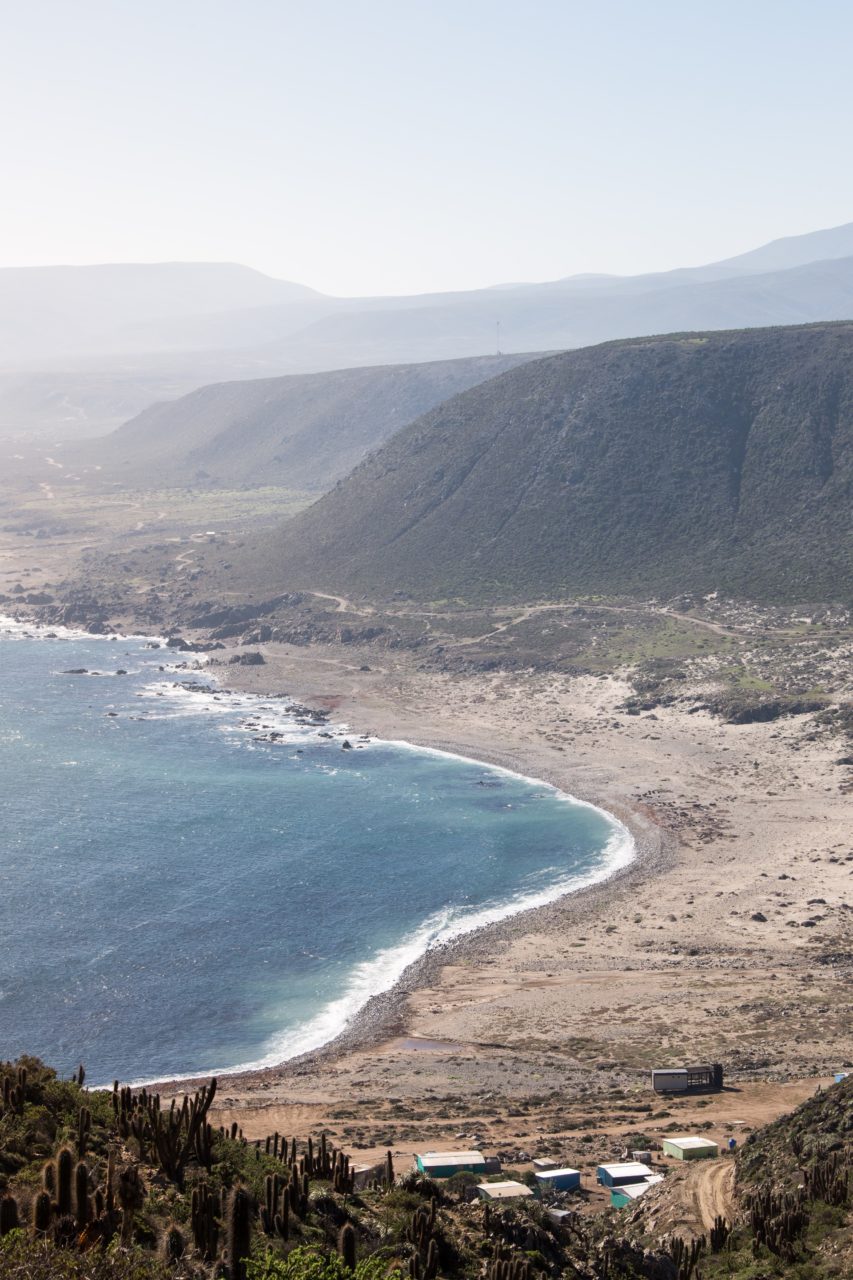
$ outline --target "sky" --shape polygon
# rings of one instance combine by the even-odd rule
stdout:
[[[439,0],[0,0],[0,266],[145,261],[234,261],[341,296],[430,292],[599,271],[629,274],[714,261],[779,237],[853,221],[853,76],[853,5],[841,0]]]

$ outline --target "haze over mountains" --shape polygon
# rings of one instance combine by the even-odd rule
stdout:
[[[685,330],[812,322],[853,317],[853,224],[786,239],[708,266],[633,277],[579,276],[544,284],[515,284],[459,293],[377,298],[332,298],[233,264],[177,264],[0,270],[0,433],[47,430],[57,435],[99,434],[160,398],[176,396],[213,381],[484,355],[496,351],[528,352],[572,348],[615,338]]]
[[[320,501],[244,551],[231,574],[266,593],[304,587],[389,597],[399,591],[421,599],[490,600],[552,598],[573,593],[665,594],[714,591],[787,601],[848,598],[853,578],[853,323],[630,340],[553,356],[523,365],[447,401],[396,435]]]
[[[322,493],[349,472],[369,452],[422,413],[462,391],[518,365],[528,356],[486,356],[464,360],[345,370],[206,386],[175,402],[154,405],[109,436],[69,450],[63,456],[76,467],[98,466],[97,480],[110,485],[117,481],[130,486],[162,488],[188,485],[225,488],[244,486],[273,485]]]

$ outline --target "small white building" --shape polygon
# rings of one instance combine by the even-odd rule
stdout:
[[[622,1186],[643,1181],[653,1176],[653,1170],[643,1163],[633,1161],[599,1165],[597,1169],[597,1180],[601,1185],[609,1187]]]
[[[534,1193],[527,1185],[514,1181],[504,1181],[491,1183],[478,1184],[477,1191],[482,1199],[489,1201],[520,1199],[532,1197]]]

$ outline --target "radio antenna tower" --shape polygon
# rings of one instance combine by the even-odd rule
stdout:
[[[496,353],[499,357],[501,354],[501,345],[500,336],[501,324],[500,320],[496,320]]]

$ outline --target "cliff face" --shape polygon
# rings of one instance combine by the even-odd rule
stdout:
[[[264,587],[323,586],[381,594],[404,591],[421,598],[529,598],[567,592],[648,594],[717,590],[767,600],[847,599],[853,582],[853,324],[671,336],[630,341],[553,356],[520,367],[444,403],[396,435],[319,502],[246,551],[239,571]]]

